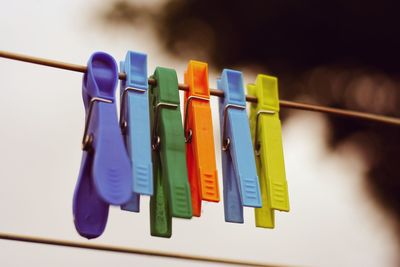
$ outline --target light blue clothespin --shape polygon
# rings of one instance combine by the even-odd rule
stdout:
[[[222,159],[223,173],[223,188],[224,200],[225,222],[243,223],[243,206],[254,207],[262,207],[260,189],[257,173],[248,118],[246,112],[246,104],[243,83],[242,73],[234,70],[224,69],[221,76],[217,81],[217,88],[224,91],[224,96],[219,99],[219,107],[221,128]]]
[[[126,74],[126,80],[121,82],[120,92],[121,101],[120,125],[125,138],[125,142],[132,164],[132,172],[133,186],[132,195],[130,201],[121,207],[124,210],[139,212],[139,195],[153,195],[153,179],[151,153],[150,126],[149,112],[147,62],[147,55],[140,53],[128,51],[125,60],[120,63],[120,70]]]

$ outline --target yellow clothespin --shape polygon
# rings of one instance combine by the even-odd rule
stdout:
[[[281,123],[279,117],[279,106],[278,85],[277,78],[261,74],[257,76],[256,84],[248,84],[247,88],[248,94],[257,97],[258,102],[251,104],[250,117],[250,123],[256,158],[256,165],[260,184],[262,199],[262,208],[255,208],[256,227],[274,228],[275,224],[274,219],[274,210],[289,211],[289,205],[288,188],[286,179],[283,153]]]

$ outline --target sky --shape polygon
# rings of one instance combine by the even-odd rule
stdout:
[[[224,223],[223,203],[204,203],[202,216],[191,220],[173,219],[173,237],[169,239],[150,237],[148,198],[143,198],[140,214],[124,212],[116,207],[111,209],[106,230],[99,239],[88,241],[78,235],[74,227],[72,213],[72,198],[79,169],[81,156],[80,144],[84,125],[84,109],[81,97],[81,84],[83,74],[18,62],[0,58],[0,86],[3,94],[0,100],[0,182],[0,232],[14,233],[78,241],[218,257],[258,261],[274,264],[304,266],[395,266],[397,258],[396,242],[390,219],[376,207],[370,196],[365,193],[363,175],[366,168],[357,150],[348,146],[339,148],[334,154],[330,152],[325,143],[327,127],[324,117],[318,114],[306,112],[296,112],[288,119],[283,128],[284,151],[291,206],[290,213],[276,213],[276,229],[268,230],[255,227],[253,210],[245,208],[245,225]],[[106,51],[118,61],[124,58],[128,49],[148,54],[149,75],[157,65],[176,68],[180,82],[188,61],[179,61],[168,56],[157,44],[157,39],[145,25],[138,29],[116,28],[98,23],[100,13],[107,1],[48,0],[26,1],[0,1],[0,49],[84,65],[94,51]],[[30,244],[0,240],[0,266],[69,266],[73,265],[120,266],[135,264],[142,266],[207,266],[211,264],[187,261]],[[222,175],[220,158],[219,125],[217,98],[212,98],[214,134],[218,173],[222,191]],[[210,67],[210,87],[216,87],[216,79],[221,71]],[[257,74],[244,72],[246,82],[252,82]],[[151,6],[160,1],[146,1]]]

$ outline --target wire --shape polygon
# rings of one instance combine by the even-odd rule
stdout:
[[[392,117],[385,116],[362,112],[327,107],[296,102],[284,100],[280,100],[280,106],[286,108],[304,110],[329,114],[346,117],[359,119],[393,125],[400,126],[400,119]],[[85,73],[86,71],[86,66],[68,63],[59,61],[36,57],[0,50],[0,57],[47,66],[67,70]],[[219,97],[223,97],[224,93],[222,90],[210,89],[210,94]],[[257,97],[246,95],[246,101],[254,103],[257,103]],[[188,85],[184,84],[179,84],[179,89],[184,91],[188,90]],[[119,73],[119,79],[123,80],[127,79],[125,73]],[[155,85],[156,81],[153,79],[149,79],[149,85]]]
[[[103,244],[97,244],[85,242],[80,242],[40,237],[20,235],[16,234],[8,233],[0,233],[0,239],[16,241],[39,244],[44,244],[57,246],[78,248],[85,249],[104,251],[123,253],[132,254],[170,258],[185,260],[189,260],[207,262],[226,264],[234,265],[249,266],[273,266],[264,263],[252,261],[238,260],[229,259],[216,257],[202,256],[181,253],[165,252],[155,250],[151,250],[127,247],[119,246],[115,246]]]

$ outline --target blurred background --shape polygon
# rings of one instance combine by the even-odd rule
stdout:
[[[258,72],[278,76],[280,83],[280,97],[284,99],[400,117],[399,67],[400,23],[397,1],[357,1],[353,0],[319,1],[228,1],[190,0],[94,1],[62,0],[10,1],[0,0],[0,49],[84,65],[92,52],[100,50],[110,53],[118,61],[124,59],[127,49],[148,53],[149,75],[157,65],[176,68],[180,82],[188,61],[194,59],[209,62],[211,87],[216,88],[216,79],[224,68],[243,70],[246,82],[253,82]],[[284,150],[291,205],[291,213],[277,213],[275,230],[255,228],[253,210],[245,209],[245,225],[224,223],[222,203],[204,203],[202,216],[189,221],[174,219],[172,239],[150,237],[148,198],[142,201],[140,214],[124,212],[115,207],[111,210],[106,231],[101,237],[91,242],[229,258],[261,261],[272,264],[300,266],[399,266],[400,224],[400,181],[399,176],[400,128],[392,126],[301,111],[282,109]],[[72,197],[80,164],[80,144],[84,123],[84,110],[81,98],[81,74],[8,60],[0,58],[0,71],[2,94],[0,101],[0,161],[0,231],[80,241],[84,241],[75,231],[72,219]],[[209,266],[204,263],[26,244],[0,240],[0,266],[69,266],[73,265],[122,266],[137,264],[144,266]],[[222,186],[218,113],[214,111],[213,120],[219,178]],[[212,110],[217,111],[217,98],[211,98]]]

